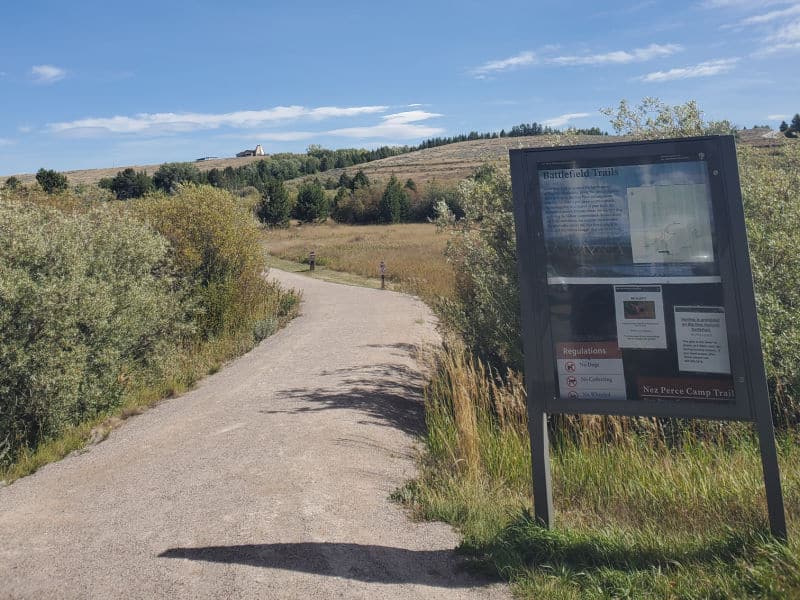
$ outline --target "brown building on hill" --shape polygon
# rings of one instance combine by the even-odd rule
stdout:
[[[243,151],[236,154],[236,157],[263,156],[264,156],[265,152],[259,143],[253,150],[249,149]]]

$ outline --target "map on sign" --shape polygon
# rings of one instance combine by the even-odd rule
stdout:
[[[682,184],[633,187],[627,188],[627,198],[633,263],[695,263],[714,262],[711,220],[707,186],[702,184]]]

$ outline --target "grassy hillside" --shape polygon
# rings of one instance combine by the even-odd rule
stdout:
[[[554,145],[557,141],[559,136],[544,135],[525,137],[509,137],[461,142],[417,151],[342,169],[332,169],[326,172],[297,179],[291,182],[296,182],[315,177],[323,179],[331,177],[337,180],[343,171],[351,176],[361,169],[372,181],[387,181],[393,174],[401,181],[411,178],[418,182],[422,182],[434,179],[440,181],[458,181],[470,175],[479,166],[485,163],[508,160],[509,149]],[[614,136],[576,136],[580,143],[595,143],[605,141],[615,141],[621,139]]]
[[[422,182],[432,179],[440,181],[457,181],[471,174],[476,167],[484,163],[507,159],[509,149],[551,145],[556,144],[559,136],[543,135],[524,137],[510,137],[462,142],[426,149],[341,169],[334,169],[295,180],[297,182],[307,178],[319,177],[323,179],[330,177],[337,179],[344,170],[351,176],[361,168],[372,180],[385,181],[393,174],[401,180],[409,178]],[[119,171],[129,167],[152,175],[161,164],[145,165],[124,165],[95,169],[64,171],[71,184],[94,184],[107,177],[113,177]],[[194,163],[200,171],[207,171],[213,168],[240,167],[267,157],[245,157],[241,158],[222,158]],[[756,146],[775,146],[784,143],[784,138],[765,138],[766,129],[742,130],[739,135],[740,143]],[[583,136],[575,137],[578,143],[591,143],[619,141],[625,139],[617,136]],[[33,183],[36,174],[14,174],[24,183]],[[0,181],[4,181],[10,174],[0,175]],[[43,167],[47,168],[47,158],[43,157]]]

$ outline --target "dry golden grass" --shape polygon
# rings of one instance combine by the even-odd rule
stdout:
[[[306,261],[311,250],[316,252],[317,264],[333,270],[352,273],[369,278],[380,277],[379,265],[382,260],[386,263],[387,281],[402,289],[419,295],[428,301],[440,296],[451,296],[454,288],[454,279],[452,269],[443,254],[448,237],[431,224],[363,225],[356,226],[330,223],[315,225],[292,226],[283,230],[270,230],[265,235],[267,249],[269,253],[280,258],[296,262]]]
[[[357,171],[362,170],[373,182],[384,183],[393,175],[401,181],[411,178],[419,185],[432,180],[442,183],[451,183],[459,181],[469,176],[480,166],[486,163],[507,163],[510,149],[555,145],[560,138],[559,136],[543,135],[544,136],[509,137],[461,142],[417,151],[349,167],[336,169],[303,177],[289,181],[288,186],[295,187],[302,181],[316,177],[323,180],[331,177],[337,181],[343,171],[352,177]],[[575,136],[575,143],[596,143],[623,139],[610,136]]]

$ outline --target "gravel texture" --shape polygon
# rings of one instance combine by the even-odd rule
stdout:
[[[166,401],[111,433],[105,441],[0,490],[0,598],[449,598],[506,598],[506,587],[463,572],[453,552],[458,536],[444,524],[412,522],[388,495],[414,475],[414,440],[423,425],[419,390],[423,380],[414,349],[438,343],[434,319],[425,305],[412,297],[392,292],[337,285],[274,270],[271,276],[303,292],[302,314],[287,327],[180,398]]]

